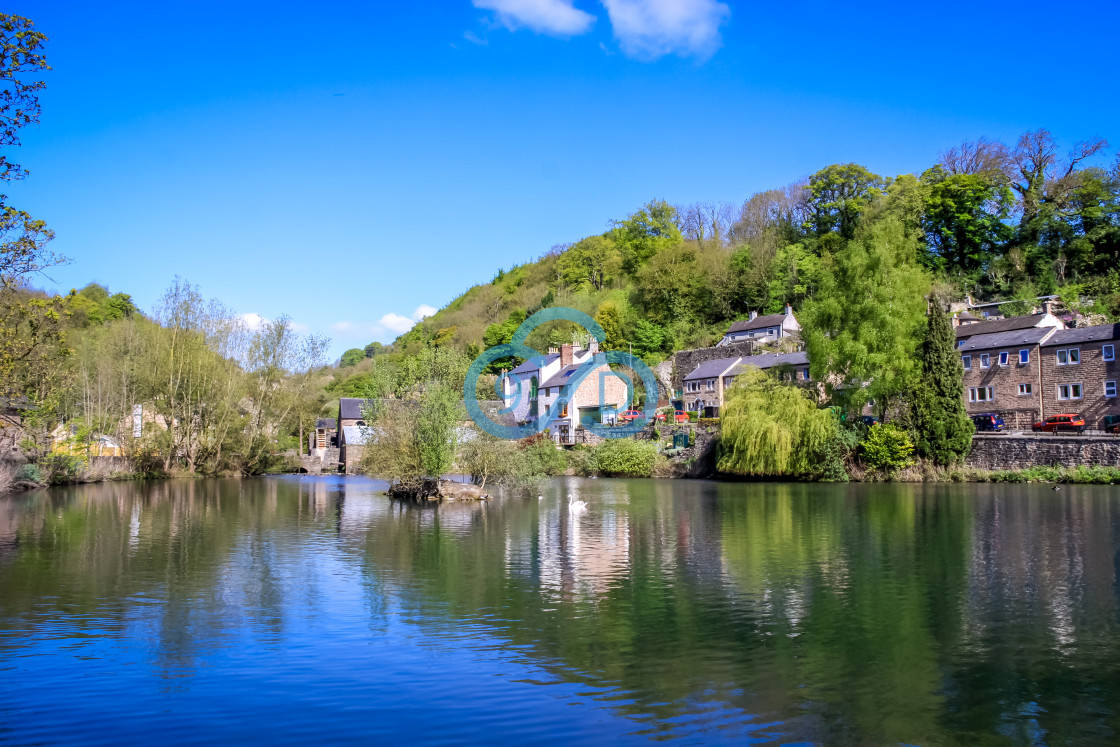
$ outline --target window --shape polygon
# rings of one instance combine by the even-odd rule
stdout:
[[[1019,352],[1019,361],[1020,365],[1025,365],[1029,364],[1030,360],[1030,353],[1029,349],[1021,349]]]
[[[1057,365],[1077,365],[1080,361],[1080,351],[1076,348],[1071,349],[1061,349],[1056,351],[1056,361]]]
[[[957,348],[961,348],[966,344],[966,340],[959,340],[957,343]]]
[[[1020,383],[1018,386],[1018,395],[1030,395],[1032,392],[1032,383]]]
[[[974,387],[969,389],[969,402],[978,402],[989,401],[993,399],[994,393],[993,387]]]
[[[709,391],[713,391],[715,388],[715,379],[708,379],[706,383],[706,386]]]
[[[980,359],[980,368],[990,368],[990,354],[981,354]]]
[[[806,368],[802,370],[802,377],[804,381],[809,381],[810,379],[810,369]]]
[[[962,358],[962,363],[964,370],[971,370],[971,356],[965,354]]]
[[[999,366],[1007,366],[1009,362],[1009,353],[1005,351],[999,353]]]
[[[1058,385],[1058,400],[1082,399],[1082,386],[1079,382],[1074,384],[1062,385]]]
[[[1114,350],[1114,346],[1110,344],[1111,345],[1104,345],[1102,348],[1102,354],[1103,360],[1108,361],[1115,361]]]
[[[1117,396],[1117,388],[1115,380],[1109,380],[1104,382],[1104,391],[1105,397],[1113,398]]]

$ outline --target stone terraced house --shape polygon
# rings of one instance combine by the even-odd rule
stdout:
[[[1041,417],[1043,387],[1040,344],[1057,331],[1054,326],[1031,327],[974,336],[959,341],[959,350],[964,371],[964,395],[968,414],[997,413],[1003,418],[1007,427],[1016,429],[1027,428]]]
[[[1063,413],[1079,413],[1085,418],[1088,429],[1103,429],[1103,419],[1109,415],[1120,415],[1120,404],[1117,393],[1120,371],[1116,356],[1117,349],[1120,345],[1120,323],[1060,330],[1048,337],[1042,345],[1043,413],[1045,417]]]

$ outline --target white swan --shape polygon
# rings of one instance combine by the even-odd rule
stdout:
[[[587,512],[587,504],[585,501],[576,499],[573,494],[569,493],[569,511],[575,513]]]

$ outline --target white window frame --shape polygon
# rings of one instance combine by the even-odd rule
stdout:
[[[1102,359],[1105,361],[1115,361],[1115,352],[1114,345],[1109,344],[1102,346]]]
[[[972,387],[969,390],[969,402],[991,402],[994,398],[994,387],[990,386]],[[979,397],[980,392],[986,395],[985,397]]]
[[[1030,363],[1030,349],[1021,349],[1019,352],[1019,365],[1026,365]]]
[[[971,355],[963,355],[961,359],[964,370],[968,371],[972,370],[971,363]]]
[[[1080,348],[1072,348],[1068,349],[1069,361],[1069,365],[1078,365],[1080,362]]]
[[[991,367],[990,354],[986,353],[982,353],[980,356],[980,369],[986,369]]]
[[[1064,366],[1068,364],[1068,351],[1064,349],[1058,349],[1055,354],[1056,356],[1056,366]]]
[[[707,379],[706,384],[706,389],[709,391],[714,391],[716,387],[715,379]]]
[[[1106,380],[1104,383],[1104,396],[1107,398],[1115,398],[1117,395],[1117,384],[1116,380]]]
[[[1018,383],[1018,396],[1024,396],[1032,394],[1032,385],[1029,381],[1024,383]]]
[[[1009,351],[1001,351],[999,354],[999,363],[1000,367],[1009,365]]]
[[[1082,383],[1058,384],[1058,388],[1057,398],[1062,401],[1077,400],[1083,399],[1084,392]],[[1076,394],[1074,393],[1076,387]]]

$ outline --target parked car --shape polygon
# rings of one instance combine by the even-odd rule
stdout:
[[[972,416],[972,420],[977,432],[998,432],[1003,431],[1005,427],[1005,423],[1001,417],[995,413],[984,413]]]
[[[686,412],[680,410],[676,410],[674,414],[674,422],[679,424],[680,423],[686,423],[690,422],[690,418]]]
[[[1103,420],[1103,428],[1106,433],[1113,434],[1120,434],[1120,415],[1107,415]]]
[[[1072,413],[1060,414],[1049,417],[1042,421],[1037,422],[1032,425],[1032,431],[1037,432],[1046,432],[1055,433],[1064,431],[1080,433],[1084,431],[1086,426],[1086,422],[1080,414]]]
[[[635,409],[629,409],[619,414],[617,420],[621,423],[628,423],[642,416],[642,411]]]

